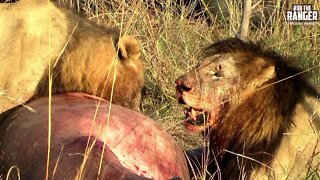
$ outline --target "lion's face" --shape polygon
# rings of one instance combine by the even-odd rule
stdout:
[[[225,61],[226,55],[222,55],[218,54],[207,58],[193,70],[184,75],[179,77],[176,81],[176,87],[177,97],[180,103],[183,103],[187,105],[185,112],[186,116],[185,127],[192,131],[201,131],[210,126],[213,127],[217,125],[221,114],[226,108],[227,103],[233,91],[229,82],[234,82],[234,84],[241,79],[233,60]]]
[[[241,103],[241,99],[246,98],[245,96],[253,91],[257,87],[261,86],[261,82],[265,82],[265,80],[258,82],[256,79],[266,78],[266,80],[274,73],[273,69],[264,72],[263,67],[264,63],[260,58],[253,59],[245,53],[239,52],[241,53],[227,53],[215,54],[205,58],[195,69],[179,77],[176,81],[176,95],[179,103],[186,104],[185,115],[186,115],[185,126],[188,130],[195,132],[203,131],[207,128],[217,128],[218,124],[223,122],[223,118],[231,107],[239,106]]]

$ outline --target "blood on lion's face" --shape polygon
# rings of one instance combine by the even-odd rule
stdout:
[[[289,65],[289,60],[272,51],[264,50],[259,46],[253,43],[246,43],[236,38],[232,38],[218,42],[210,46],[204,51],[201,62],[195,69],[179,77],[176,81],[176,94],[178,101],[186,106],[185,113],[186,117],[184,121],[185,127],[192,132],[203,132],[208,138],[209,154],[212,163],[207,166],[210,173],[215,173],[218,169],[223,177],[233,178],[244,177],[250,177],[251,173],[262,168],[261,163],[270,165],[274,162],[273,159],[283,139],[283,134],[291,130],[295,123],[294,116],[298,103],[302,102],[303,97],[306,92],[314,96],[318,94],[314,88],[302,77],[297,75],[301,70]],[[249,158],[235,156],[235,154],[243,154]],[[241,161],[241,168],[238,166]]]

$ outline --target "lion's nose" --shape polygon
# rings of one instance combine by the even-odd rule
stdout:
[[[183,92],[187,92],[191,90],[192,88],[192,84],[187,81],[186,80],[185,76],[181,76],[175,81],[176,85],[176,90],[182,93]]]

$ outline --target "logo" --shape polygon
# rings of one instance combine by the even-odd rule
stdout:
[[[292,6],[292,10],[287,10],[286,14],[286,18],[287,22],[301,24],[309,24],[317,22],[319,19],[319,15],[318,11],[313,9],[311,4],[293,4]]]

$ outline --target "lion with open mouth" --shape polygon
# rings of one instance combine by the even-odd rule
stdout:
[[[300,75],[301,70],[288,64],[289,59],[284,58],[272,51],[265,50],[261,47],[253,43],[246,43],[236,38],[232,38],[213,44],[204,51],[203,60],[195,69],[179,77],[176,81],[176,94],[178,101],[186,106],[185,113],[186,117],[184,124],[187,129],[193,132],[204,132],[208,140],[209,156],[200,156],[194,158],[195,151],[189,151],[189,157],[192,161],[202,162],[202,157],[207,157],[207,170],[212,176],[224,179],[253,178],[279,178],[288,177],[293,178],[306,177],[307,174],[302,175],[307,167],[319,167],[309,162],[315,151],[320,153],[320,148],[316,137],[319,132],[319,114],[311,112],[310,107],[317,107],[312,104],[306,104],[308,95],[312,102],[317,102],[314,97],[318,94],[317,90],[313,87]],[[314,118],[309,121],[311,113],[315,114]],[[198,162],[193,162],[194,166]]]

